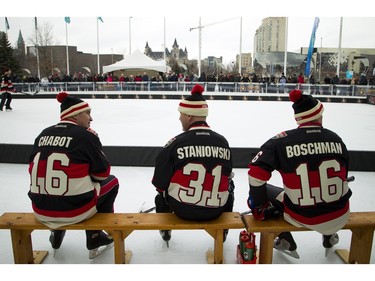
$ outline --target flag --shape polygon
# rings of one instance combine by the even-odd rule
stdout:
[[[102,17],[98,17],[97,19],[101,21],[103,24],[104,22],[103,20]]]
[[[5,17],[5,26],[8,31],[10,28],[9,23],[7,17]]]
[[[310,63],[311,65],[311,58],[313,53],[315,40],[315,34],[318,27],[320,21],[319,17],[316,17],[314,21],[314,23],[309,46],[308,53],[306,61],[305,72],[305,76],[308,77],[310,76],[310,72],[311,68]]]
[[[65,22],[69,24],[71,22],[70,17],[64,17]]]
[[[39,29],[37,27],[37,17],[34,18],[35,24],[35,30]]]

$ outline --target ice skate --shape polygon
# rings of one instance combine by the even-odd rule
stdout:
[[[325,247],[325,257],[327,257],[332,251],[333,253],[333,246],[337,244],[339,241],[339,237],[337,233],[330,235],[323,235],[323,244],[322,242],[324,249]]]
[[[297,247],[294,241],[291,241],[291,243],[285,239],[284,238],[276,237],[273,247],[277,250],[281,252],[294,258],[299,259],[300,257],[297,251],[296,252]]]
[[[166,244],[169,249],[169,242],[171,238],[171,230],[159,230],[160,234],[162,238],[166,243]]]
[[[87,238],[87,242],[86,246],[89,251],[89,259],[93,259],[97,257],[105,252],[109,250],[114,246],[114,242],[112,237],[103,231],[86,231]]]
[[[6,111],[12,111],[12,108],[10,107],[6,107]]]
[[[56,250],[60,248],[61,245],[65,235],[66,231],[67,230],[51,230],[51,233],[49,239],[50,242],[52,247],[54,250],[53,256],[55,256],[56,252]]]

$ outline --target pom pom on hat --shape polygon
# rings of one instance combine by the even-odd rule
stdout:
[[[204,90],[204,89],[201,85],[197,84],[192,88],[191,92],[192,96],[194,94],[199,94],[203,95],[202,94]]]
[[[58,97],[56,97],[59,102],[62,103],[64,99],[68,96],[68,93],[64,92],[60,92],[57,96]]]
[[[207,103],[202,94],[204,90],[204,89],[201,85],[197,84],[192,88],[191,93],[192,94],[181,101],[178,108],[179,112],[189,115],[196,116],[208,116],[208,107]]]
[[[70,117],[91,109],[88,103],[78,98],[70,96],[68,93],[64,92],[60,92],[56,97],[57,100],[61,103],[60,108],[60,119],[63,120]]]
[[[294,110],[294,117],[297,123],[300,124],[312,121],[318,119],[323,114],[324,108],[322,103],[311,95],[304,95],[300,90],[296,90],[296,89],[291,91],[289,95],[289,99],[293,102],[292,106]]]
[[[302,92],[299,90],[298,90],[295,89],[291,91],[289,95],[289,99],[293,102],[298,102],[296,101],[300,100],[301,96],[302,96]]]

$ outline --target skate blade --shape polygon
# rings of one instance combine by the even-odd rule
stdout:
[[[276,248],[273,248],[280,252],[287,255],[292,257],[296,259],[300,259],[300,257],[297,251],[280,250]]]
[[[114,242],[113,242],[109,244],[95,249],[89,250],[89,259],[93,259],[97,257],[111,249],[114,245]]]
[[[57,249],[53,249],[53,257],[55,257],[57,252]]]

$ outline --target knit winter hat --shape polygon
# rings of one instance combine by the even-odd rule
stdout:
[[[311,95],[303,95],[300,90],[292,90],[289,95],[289,99],[294,102],[292,106],[294,110],[294,116],[296,121],[298,125],[304,123],[314,120],[318,119],[323,114],[324,108],[322,103]]]
[[[197,84],[198,85],[195,85],[191,91],[191,95],[187,97],[181,101],[178,108],[179,112],[189,115],[196,116],[208,116],[208,106],[206,101],[203,97],[202,93],[203,93],[204,89],[201,85]]]
[[[65,119],[72,116],[76,115],[80,113],[91,109],[88,103],[78,98],[70,96],[68,93],[64,92],[60,92],[57,96],[57,100],[61,103],[60,108],[61,108],[60,113],[61,111],[60,116],[61,120]]]

